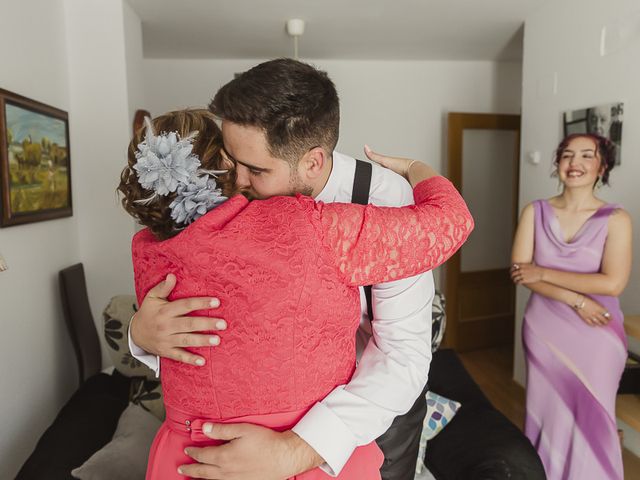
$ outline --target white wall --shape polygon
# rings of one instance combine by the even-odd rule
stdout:
[[[90,298],[96,323],[101,324],[100,313],[112,295],[133,292],[129,247],[134,224],[118,205],[114,192],[120,170],[124,164],[130,124],[128,88],[140,97],[141,40],[139,18],[120,0],[25,0],[18,2],[4,2],[0,23],[0,56],[5,67],[0,70],[0,87],[51,105],[69,111],[74,217],[0,229],[0,249],[10,268],[0,274],[0,318],[2,322],[0,374],[3,386],[0,392],[0,423],[3,427],[0,443],[0,478],[13,478],[35,445],[36,441],[77,387],[77,372],[75,358],[62,316],[57,280],[57,271],[81,260],[85,264]],[[135,65],[136,52],[140,52],[137,69],[127,73],[127,65]],[[128,34],[125,53],[125,20]]]
[[[127,76],[127,52],[125,44],[125,8],[122,1],[96,0],[66,0],[67,45],[69,69],[71,114],[70,129],[76,140],[72,140],[72,158],[77,159],[74,163],[74,188],[81,201],[75,203],[79,226],[79,245],[87,279],[89,298],[96,323],[101,326],[101,312],[113,295],[133,292],[133,279],[130,251],[130,243],[134,228],[130,217],[123,210],[115,193],[120,173],[125,164],[131,124],[128,99],[128,86],[137,84],[135,72]],[[127,6],[128,24],[135,26],[135,15]],[[103,348],[103,360],[106,365],[109,361]],[[129,45],[129,52],[142,48]]]
[[[129,113],[130,124],[131,124],[136,110],[144,108],[145,99],[143,71],[143,48],[142,27],[140,18],[126,0],[123,3],[124,27],[124,42],[126,62],[126,67]]]
[[[377,150],[426,160],[441,169],[446,143],[446,112],[453,111],[493,113],[519,113],[521,89],[521,63],[421,61],[363,61],[323,60],[305,60],[328,72],[337,87],[341,102],[341,131],[338,149],[345,153],[361,157],[363,144],[368,143]],[[144,59],[144,74],[148,109],[155,115],[177,108],[206,105],[218,88],[232,79],[234,73],[243,71],[264,60],[180,60]]]
[[[0,436],[0,478],[13,478],[34,445],[38,433],[44,430],[76,386],[77,378],[74,356],[61,313],[57,281],[57,271],[79,260],[77,221],[75,217],[0,229],[0,249],[10,268],[0,274],[0,318],[2,324],[0,374],[2,385],[0,392],[0,422],[3,432]],[[0,23],[0,57],[4,66],[0,69],[0,87],[65,110],[69,110],[69,97],[63,0],[29,0],[18,2],[4,2]],[[78,199],[74,191],[74,205]]]
[[[426,160],[441,171],[446,163],[446,114],[452,111],[479,113],[519,113],[521,89],[521,63],[421,61],[377,61],[305,60],[328,72],[337,87],[341,103],[341,132],[337,150],[363,159],[362,147],[365,143],[382,152]],[[220,86],[232,79],[234,73],[241,72],[264,60],[182,60],[144,59],[144,79],[146,88],[146,105],[153,115],[180,108],[206,105]]]
[[[623,310],[627,313],[640,313],[640,220],[640,197],[637,184],[640,177],[640,138],[637,134],[640,128],[640,40],[639,31],[632,37],[625,48],[604,57],[600,56],[601,29],[605,26],[640,18],[637,0],[613,0],[606,2],[591,0],[565,0],[547,4],[528,19],[525,26],[522,105],[523,109],[522,142],[522,159],[531,151],[541,151],[543,161],[537,167],[521,160],[520,208],[535,199],[549,197],[557,193],[557,182],[550,178],[552,153],[561,138],[561,115],[563,111],[617,101],[625,101],[622,153],[622,165],[611,173],[611,188],[604,188],[599,192],[603,199],[623,204],[633,218],[635,254],[632,277],[621,299]],[[522,384],[525,379],[524,360],[520,337],[522,316],[528,295],[523,289],[519,289],[517,301],[517,316],[515,366],[515,379]],[[557,93],[552,89],[557,76]]]

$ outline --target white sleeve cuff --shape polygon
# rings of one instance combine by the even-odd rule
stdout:
[[[326,461],[319,468],[332,477],[337,477],[357,446],[356,439],[341,419],[322,403],[316,403],[307,413],[291,430],[298,435],[318,453]],[[323,425],[323,429],[318,429],[317,425]],[[328,436],[327,432],[332,432]]]
[[[132,339],[129,325],[128,334],[128,343],[129,349],[133,357],[140,361],[148,367],[155,372],[156,377],[160,377],[160,361],[159,357],[154,355],[150,354],[135,344]]]

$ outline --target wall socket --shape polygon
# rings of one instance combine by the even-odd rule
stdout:
[[[2,256],[2,254],[0,254],[0,272],[4,271],[8,269],[6,262]]]

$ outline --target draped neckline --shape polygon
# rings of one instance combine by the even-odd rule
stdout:
[[[566,245],[574,245],[578,242],[585,231],[587,226],[596,218],[598,217],[600,212],[604,209],[611,206],[610,204],[606,203],[598,208],[594,213],[587,218],[573,236],[568,241],[564,239],[562,228],[555,207],[553,207],[547,199],[544,199],[542,203],[547,207],[551,214],[551,218],[550,225],[554,235],[559,242]]]

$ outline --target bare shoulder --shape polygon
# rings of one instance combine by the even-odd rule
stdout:
[[[630,230],[632,225],[632,221],[631,217],[628,212],[624,209],[620,207],[615,209],[610,215],[608,224],[610,229],[623,230]]]
[[[520,216],[520,220],[521,222],[526,221],[533,221],[535,212],[534,207],[534,202],[531,202],[526,205],[523,209]]]

